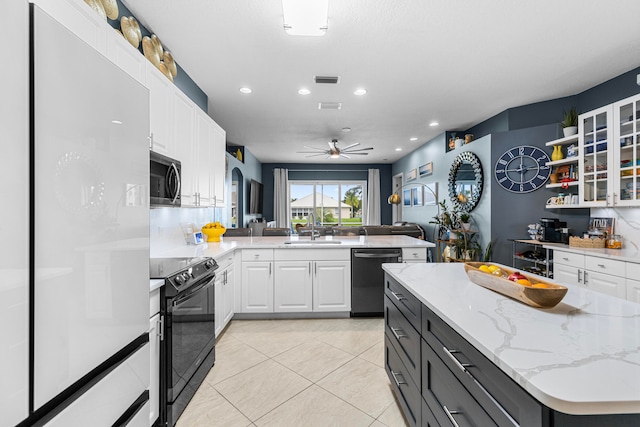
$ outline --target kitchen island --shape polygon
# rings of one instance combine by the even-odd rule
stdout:
[[[552,425],[557,426],[640,425],[640,305],[571,285],[562,303],[551,309],[536,309],[469,282],[462,264],[385,264],[386,307],[386,361],[387,369],[408,421],[417,425],[449,423],[452,419],[477,425]]]

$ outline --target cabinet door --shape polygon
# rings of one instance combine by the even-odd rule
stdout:
[[[279,261],[275,262],[274,303],[274,308],[275,312],[304,312],[312,310],[312,261]]]
[[[149,425],[152,425],[158,419],[159,415],[160,385],[159,381],[160,369],[160,364],[159,360],[160,356],[160,336],[162,332],[160,322],[160,314],[157,314],[150,318],[149,331],[150,363],[150,374],[149,397],[150,410],[149,419]]]
[[[613,147],[615,164],[619,169],[614,175],[614,205],[619,206],[640,206],[640,95],[636,95],[614,104],[614,119],[616,135]]]
[[[626,279],[626,299],[633,302],[640,303],[640,280]]]
[[[114,31],[99,15],[83,1],[66,0],[62,1],[38,0],[31,0],[31,2],[39,6],[41,9],[54,18],[70,31],[96,50],[104,55],[106,52],[106,41],[107,31]]]
[[[156,152],[166,155],[170,157],[175,157],[175,148],[172,142],[172,102],[173,92],[176,90],[172,83],[151,64],[147,63],[147,86],[149,90],[151,149]]]
[[[313,291],[313,311],[351,311],[350,261],[316,261],[313,266],[314,270]]]
[[[182,182],[181,196],[182,200],[182,206],[198,206],[198,169],[197,160],[199,155],[194,137],[195,106],[193,102],[181,92],[176,90],[173,97],[173,140],[176,145],[175,149],[177,160],[181,160]]]
[[[613,109],[611,104],[579,116],[579,145],[580,149],[579,168],[579,177],[580,181],[579,190],[581,205],[587,207],[600,207],[613,205],[613,177],[615,168],[613,156],[614,149],[613,132]]]
[[[562,264],[555,263],[553,267],[553,273],[554,281],[561,283],[575,285],[581,285],[581,280],[582,272],[579,268]]]
[[[243,313],[259,312],[260,313],[269,313],[273,312],[273,285],[272,262],[242,262],[241,292],[241,305]]]
[[[108,33],[107,40],[107,55],[110,60],[128,74],[142,84],[146,86],[147,74],[147,59],[123,37],[114,31]]]
[[[212,195],[212,185],[214,164],[212,164],[213,156],[213,142],[211,125],[212,121],[208,115],[198,108],[195,108],[195,144],[197,147],[197,156],[194,163],[197,168],[197,175],[199,199],[198,206],[213,206],[214,202]]]
[[[224,324],[223,318],[225,309],[224,306],[225,301],[224,296],[224,271],[220,272],[217,272],[214,284],[214,298],[215,314],[214,318],[215,324],[215,336],[217,337],[222,330],[223,330]]]
[[[226,132],[212,120],[211,123],[211,128],[213,144],[212,149],[213,151],[210,157],[211,162],[210,166],[213,172],[213,178],[212,183],[213,187],[212,192],[215,199],[215,207],[225,207],[225,192],[226,166]]]
[[[583,283],[588,289],[610,295],[622,298],[626,298],[626,284],[624,278],[589,270],[585,270],[584,273]]]
[[[223,324],[223,329],[231,320],[234,314],[235,297],[235,280],[234,267],[230,265],[225,271],[224,291],[223,294],[224,301]]]

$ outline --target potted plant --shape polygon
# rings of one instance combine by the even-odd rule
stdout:
[[[466,231],[470,230],[471,226],[471,215],[467,213],[462,213],[460,216],[461,228]]]
[[[455,239],[455,230],[460,229],[459,211],[455,206],[451,211],[447,208],[446,199],[439,203],[440,209],[440,213],[438,216],[434,216],[432,221],[428,222],[431,224],[434,224],[439,227],[438,230],[438,234],[439,238],[443,234],[447,232],[449,233],[449,239]]]
[[[579,114],[576,107],[572,107],[568,110],[563,110],[563,119],[560,123],[563,129],[564,136],[566,137],[577,134],[578,126],[578,116]]]

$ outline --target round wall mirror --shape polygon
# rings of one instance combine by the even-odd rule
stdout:
[[[455,159],[451,167],[448,180],[449,196],[453,204],[453,207],[458,209],[461,212],[470,212],[475,208],[481,197],[483,186],[483,173],[481,164],[479,158],[473,153],[468,151],[459,154]]]

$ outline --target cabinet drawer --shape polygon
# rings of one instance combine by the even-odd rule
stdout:
[[[395,394],[403,410],[406,419],[411,426],[421,426],[421,403],[422,399],[417,385],[413,382],[387,336],[385,336],[385,368]]]
[[[422,393],[425,401],[440,426],[452,425],[485,427],[497,425],[472,396],[442,362],[429,345],[422,341],[423,352],[422,373]]]
[[[437,355],[442,363],[448,367],[450,371],[489,415],[500,425],[510,425],[516,423],[522,426],[537,426],[542,425],[542,406],[523,389],[429,309],[423,305],[422,322],[422,335],[431,352]],[[425,394],[425,349],[423,344],[422,349],[422,373],[423,379],[422,390],[424,398],[430,403]]]
[[[218,264],[218,268],[216,273],[218,274],[221,272],[233,263],[233,251],[222,256],[215,258],[215,260]]]
[[[636,263],[626,262],[626,278],[634,280],[640,280],[640,264]]]
[[[418,333],[399,310],[386,295],[385,297],[385,332],[389,340],[393,345],[412,379],[416,384],[420,384],[420,336]]]
[[[625,261],[614,260],[606,258],[597,257],[591,256],[585,256],[585,268],[589,270],[621,277],[625,277]]]
[[[273,249],[242,249],[242,261],[273,261]]]
[[[426,262],[427,256],[427,248],[402,248],[402,256],[404,262],[413,261],[422,261]]]
[[[320,261],[324,260],[331,261],[350,261],[351,252],[350,249],[312,249],[296,247],[284,249],[274,249],[274,260],[279,261],[299,260],[302,261]]]
[[[554,254],[553,258],[554,264],[560,264],[567,265],[580,268],[584,268],[584,255],[580,254],[573,253],[554,250]]]
[[[385,274],[385,293],[405,317],[418,332],[419,334],[421,327],[421,302],[393,278],[387,274]]]

